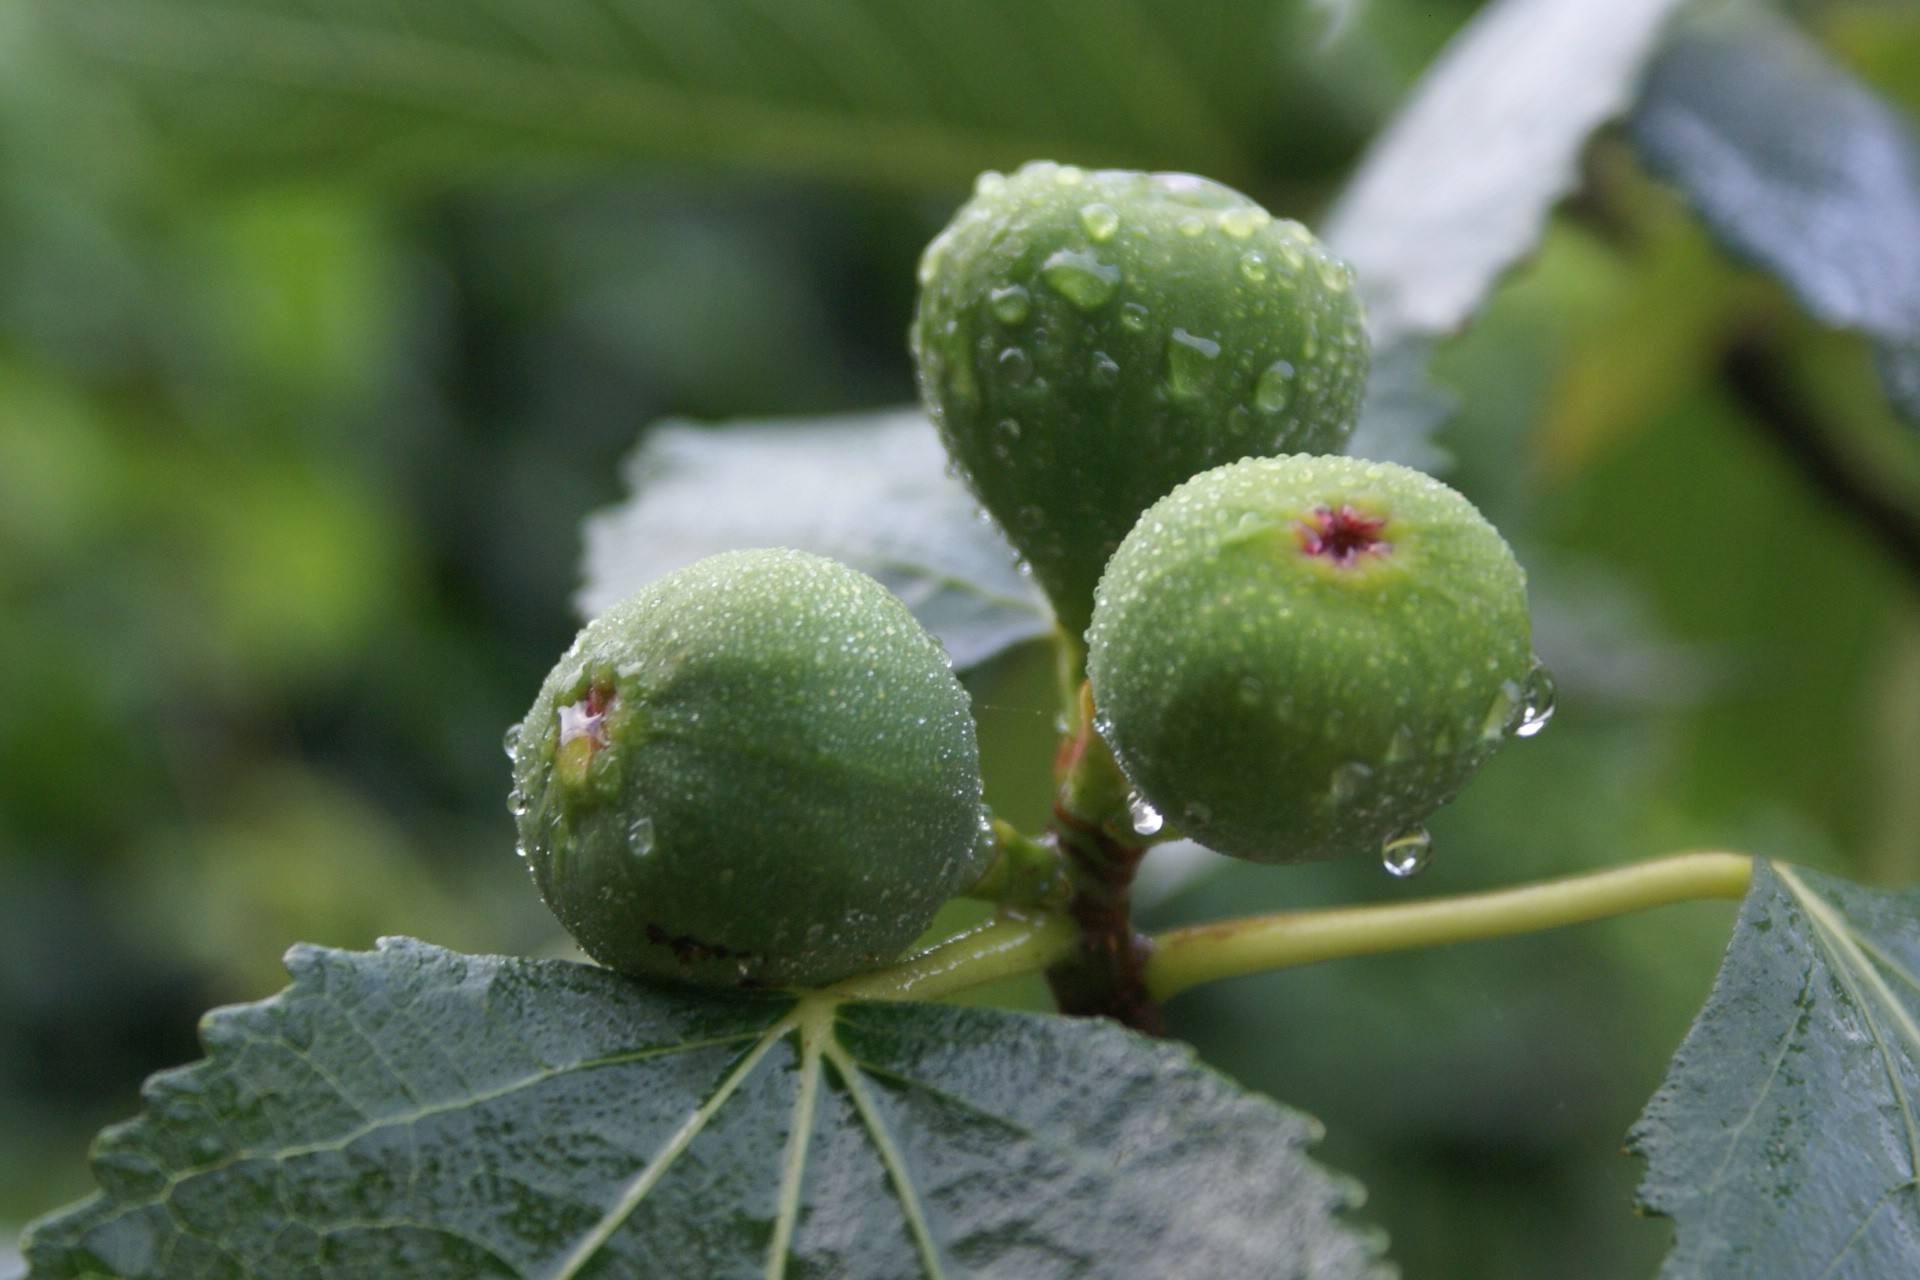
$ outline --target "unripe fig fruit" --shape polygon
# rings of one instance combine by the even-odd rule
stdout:
[[[1276,219],[1237,191],[1192,175],[1083,170],[1034,162],[1010,176],[984,174],[969,201],[924,252],[912,338],[921,394],[958,469],[1031,566],[1067,632],[1078,637],[1089,621],[1093,589],[1108,558],[1144,509],[1189,476],[1234,459],[1287,452],[1339,453],[1351,434],[1364,388],[1370,353],[1349,270],[1296,222]]]
[[[975,729],[968,701],[940,646],[879,583],[837,562],[791,550],[752,550],[716,555],[661,578],[590,623],[555,667],[511,741],[521,846],[545,901],[588,955],[617,970],[715,984],[816,985],[889,960],[925,929],[942,903],[980,878],[987,860]]]
[[[1461,494],[1405,467],[1339,457],[1291,456],[1240,461],[1196,476],[1149,509],[1116,552],[1099,586],[1087,657],[1098,725],[1139,792],[1185,834],[1219,851],[1265,863],[1369,853],[1422,820],[1454,794],[1521,721],[1533,666],[1525,576],[1499,534]]]

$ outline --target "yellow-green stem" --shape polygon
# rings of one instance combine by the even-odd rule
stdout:
[[[1750,856],[1719,852],[1698,852],[1674,855],[1629,866],[1517,888],[1406,904],[1290,913],[1226,921],[1176,930],[1157,936],[1145,970],[1148,992],[1160,1002],[1206,982],[1341,958],[1519,934],[1579,923],[1689,900],[1743,897],[1749,885],[1753,862]]]
[[[983,926],[950,939],[886,969],[851,977],[824,989],[824,994],[838,999],[877,1000],[936,1000],[974,986],[1046,969],[1071,953],[1079,940],[1074,921],[1059,913],[1035,913],[1022,915],[1004,914]]]

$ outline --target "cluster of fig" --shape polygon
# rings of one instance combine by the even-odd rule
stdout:
[[[980,178],[974,197],[925,251],[911,339],[924,401],[958,471],[1046,590],[1066,644],[1083,649],[1098,728],[1145,809],[1219,852],[1268,863],[1369,853],[1403,874],[1421,861],[1420,827],[1509,735],[1536,727],[1547,710],[1532,654],[1524,575],[1500,535],[1454,490],[1407,468],[1344,457],[1369,370],[1366,329],[1349,270],[1302,227],[1207,179],[1038,164]],[[942,902],[979,882],[994,855],[968,699],[938,643],[880,584],[838,563],[790,550],[719,555],[667,576],[588,624],[509,739],[522,847],[543,897],[590,956],[627,972],[718,984],[815,985],[888,961],[925,929]]]

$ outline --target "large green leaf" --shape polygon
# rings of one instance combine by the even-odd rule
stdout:
[[[25,1248],[34,1276],[502,1276],[1089,1277],[1119,1274],[1340,1278],[1390,1274],[1377,1236],[1339,1221],[1360,1190],[1309,1162],[1315,1122],[1241,1090],[1196,1062],[1190,1050],[1094,1021],[925,1004],[838,1004],[824,997],[731,997],[646,987],[588,965],[463,956],[409,940],[388,940],[373,954],[295,948],[292,988],[263,1003],[216,1011],[203,1025],[209,1060],[150,1080],[145,1115],[102,1135],[93,1158],[102,1193],[31,1228]]]
[[[626,463],[632,498],[588,519],[583,586],[578,598],[581,611],[590,617],[668,571],[712,553],[750,547],[785,546],[833,557],[880,579],[946,646],[957,668],[966,669],[1052,629],[1052,615],[1043,597],[1016,565],[1014,553],[952,475],[932,426],[918,409],[903,409],[818,419],[744,423],[718,428],[668,422],[651,430]]]
[[[55,38],[98,81],[130,90],[167,143],[227,166],[346,163],[416,180],[515,163],[587,158],[741,165],[917,186],[955,186],[980,170],[1056,153],[1081,161],[1166,164],[1246,180],[1256,171],[1244,141],[1261,133],[1288,55],[1273,0],[1225,0],[1200,6],[1075,0],[620,0],[29,0]]]
[[[1646,1209],[1674,1218],[1677,1241],[1663,1273],[1671,1277],[1879,1279],[1920,1274],[1920,890],[1877,892],[1799,868],[1760,863],[1715,988],[1629,1141],[1650,1164],[1639,1194]]]
[[[1909,121],[1835,64],[1785,20],[1745,9],[1737,15],[1694,24],[1658,59],[1633,122],[1632,134],[1648,165],[1678,186],[1710,229],[1730,250],[1779,278],[1825,324],[1866,333],[1881,347],[1883,371],[1897,407],[1920,424],[1912,386],[1913,347],[1920,346],[1920,152]]]

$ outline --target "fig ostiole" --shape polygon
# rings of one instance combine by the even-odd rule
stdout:
[[[1089,637],[1088,668],[1099,728],[1141,795],[1187,835],[1223,853],[1266,863],[1380,852],[1449,799],[1525,718],[1533,662],[1525,577],[1502,537],[1462,495],[1424,474],[1400,466],[1340,457],[1288,456],[1245,460],[1196,475],[1146,511],[1112,559],[1100,583]]]
[[[1370,350],[1349,270],[1297,222],[1276,218],[1239,192],[1194,175],[1082,169],[1037,161],[1010,175],[983,174],[974,196],[924,252],[912,338],[921,394],[959,471],[1034,571],[1068,635],[1084,633],[1102,567],[1141,512],[1180,482],[1208,468],[1246,456],[1341,450],[1352,432],[1367,374]]]
[[[940,905],[984,873],[990,852],[970,702],[937,642],[881,584],[835,561],[790,550],[754,550],[715,555],[664,577],[590,622],[550,675],[511,742],[521,849],[546,902],[588,955],[626,973],[727,985],[818,985],[892,959],[928,926]]]

